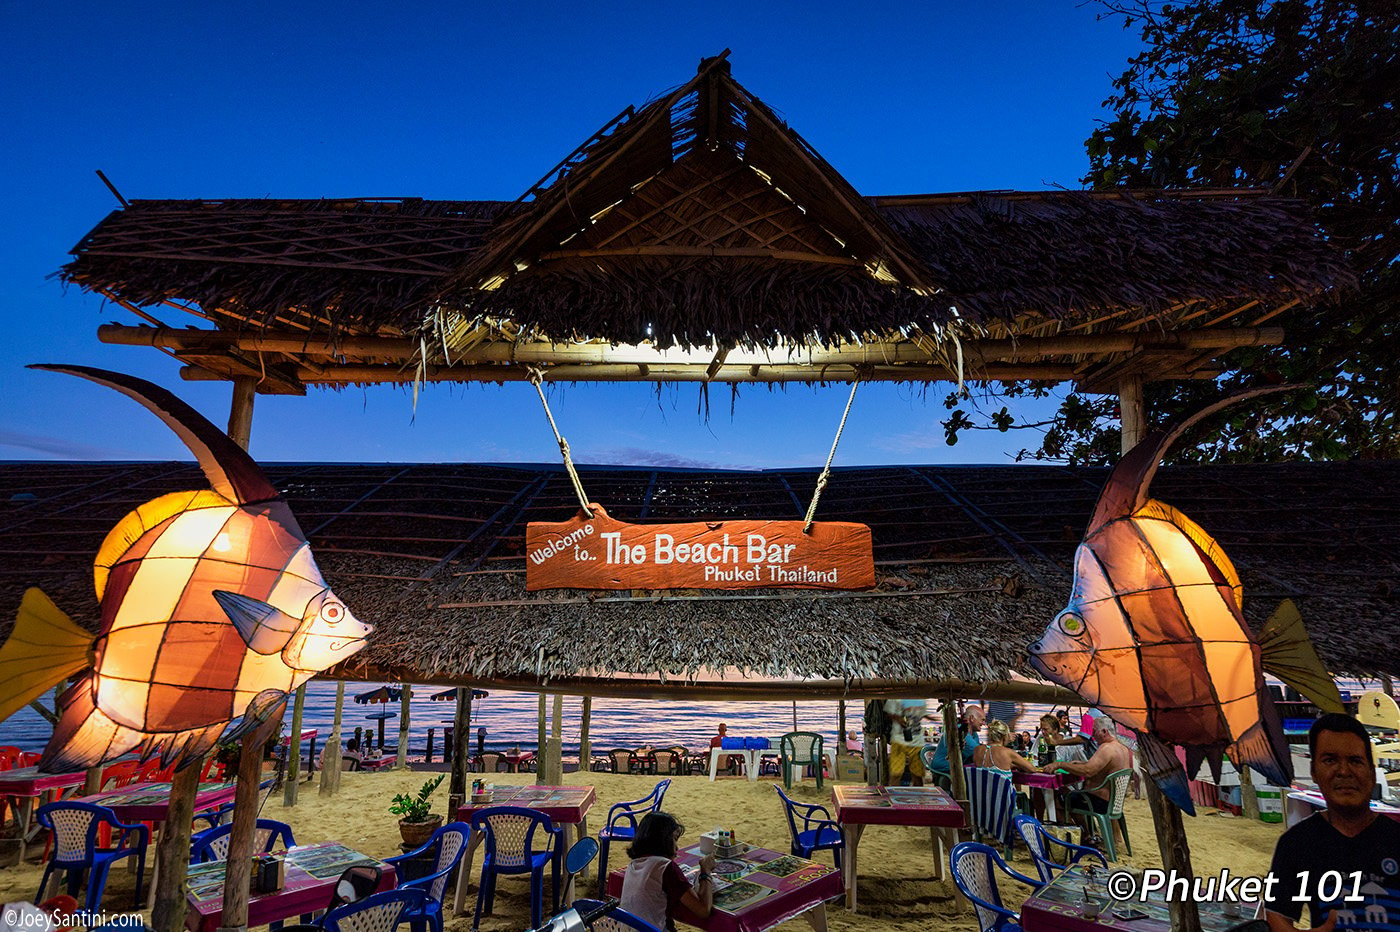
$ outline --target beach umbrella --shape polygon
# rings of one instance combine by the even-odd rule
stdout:
[[[354,696],[354,701],[359,704],[387,703],[399,700],[401,693],[400,688],[381,686],[377,688]]]
[[[453,688],[434,693],[429,697],[431,701],[454,701],[458,698],[459,688]],[[473,700],[485,698],[489,696],[489,691],[477,689],[471,689],[471,697]]]

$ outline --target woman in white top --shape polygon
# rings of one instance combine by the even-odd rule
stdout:
[[[652,811],[642,818],[628,852],[631,861],[625,869],[620,904],[621,908],[661,929],[675,931],[674,915],[681,905],[697,918],[705,918],[711,914],[713,893],[711,877],[715,862],[713,854],[700,859],[698,880],[693,887],[675,860],[678,842],[685,829],[670,813]]]

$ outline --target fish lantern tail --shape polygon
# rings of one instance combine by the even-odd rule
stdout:
[[[1298,606],[1290,599],[1284,599],[1276,608],[1257,637],[1261,650],[1261,664],[1264,670],[1298,691],[1324,712],[1344,713],[1345,709],[1335,683],[1324,667],[1307,633]]]
[[[1272,699],[1262,685],[1259,690],[1260,718],[1230,747],[1230,754],[1236,765],[1247,765],[1257,771],[1273,785],[1287,787],[1293,782],[1293,769],[1291,751],[1278,714]]]
[[[0,650],[0,721],[4,720],[66,679],[90,667],[92,663],[93,635],[75,624],[42,590],[31,588],[24,593],[11,634]]]

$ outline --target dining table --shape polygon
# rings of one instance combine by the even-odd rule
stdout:
[[[815,932],[827,932],[826,901],[840,895],[844,885],[840,873],[834,866],[760,847],[741,845],[742,851],[716,860],[713,876],[713,909],[708,917],[697,917],[681,906],[675,917],[686,924],[711,932],[764,932],[799,915],[810,924]],[[678,851],[676,860],[693,885],[698,876],[701,855],[699,844]],[[609,896],[621,897],[625,868],[620,868],[609,873],[605,887]]]
[[[1145,898],[1139,896],[1109,899],[1104,885],[1110,873],[1100,866],[1075,865],[1057,875],[1051,882],[1037,889],[1020,907],[1021,927],[1026,932],[1170,932],[1171,922],[1168,905],[1159,891]],[[1223,902],[1199,902],[1198,909],[1203,932],[1222,932],[1245,921],[1262,916],[1262,905],[1257,901]],[[1095,884],[1094,896],[1086,898],[1085,889],[1088,884]],[[1088,908],[1088,899],[1096,901],[1097,909]]]
[[[1045,801],[1046,823],[1055,823],[1059,822],[1057,799],[1060,793],[1082,781],[1082,777],[1063,771],[1047,773],[1031,773],[1014,771],[1012,777],[1014,785],[1040,794]]]
[[[1327,802],[1319,790],[1294,788],[1285,792],[1284,805],[1283,803],[1285,827],[1291,827],[1310,816],[1327,808]],[[1373,799],[1370,804],[1372,811],[1396,821],[1400,821],[1400,807]]]
[[[596,800],[594,786],[504,785],[488,785],[484,799],[470,797],[457,808],[456,821],[469,822],[474,812],[500,806],[510,806],[534,809],[548,816],[553,824],[563,827],[563,835],[555,856],[561,859],[570,844],[569,831],[572,827],[574,841],[588,835],[587,814]],[[482,843],[484,832],[471,832],[457,880],[454,899],[454,910],[460,914],[464,908],[476,849]]]
[[[150,839],[151,851],[155,850],[158,832],[163,830],[169,814],[171,783],[162,781],[136,783],[86,797],[77,797],[74,801],[106,807],[111,810],[117,819],[125,823],[140,822],[154,823],[157,830]],[[236,782],[199,783],[193,806],[193,812],[197,813],[215,809],[234,798],[236,790]],[[152,856],[149,860],[150,880],[147,889],[148,906],[153,906],[158,881],[159,859]]]
[[[285,853],[285,882],[279,891],[251,895],[248,906],[248,927],[261,926],[328,908],[337,880],[347,868],[362,865],[377,865],[382,872],[377,891],[391,890],[398,884],[394,866],[337,842],[323,842],[316,844],[290,847]],[[190,865],[186,881],[187,905],[185,927],[190,932],[217,932],[221,925],[226,862],[222,860]]]
[[[86,778],[86,771],[77,771],[58,773],[41,773],[35,765],[0,772],[0,795],[9,799],[18,827],[19,863],[24,863],[28,845],[39,830],[33,823],[34,814],[41,805],[63,797],[63,791],[82,785]]]
[[[933,856],[933,877],[943,880],[949,853],[957,841],[957,831],[966,824],[966,813],[948,793],[936,786],[898,787],[855,785],[834,785],[833,792],[835,814],[845,845],[844,861],[846,901],[847,908],[854,912],[857,907],[857,863],[858,845],[866,825],[928,826]],[[963,898],[954,884],[954,896],[959,906],[963,906]]]

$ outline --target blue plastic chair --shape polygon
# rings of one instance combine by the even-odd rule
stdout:
[[[443,900],[450,876],[458,866],[465,852],[470,832],[470,825],[460,822],[452,822],[438,828],[427,843],[413,852],[385,859],[386,863],[394,864],[400,878],[398,889],[419,889],[426,893],[423,909],[413,911],[406,917],[412,921],[412,928],[417,932],[429,927],[436,932],[443,931]],[[400,863],[425,857],[431,854],[433,861],[432,873],[403,881],[404,867]]]
[[[637,800],[615,804],[610,807],[605,825],[597,834],[600,848],[598,875],[600,885],[606,883],[610,843],[615,840],[621,842],[629,842],[634,839],[639,821],[646,813],[659,811],[666,791],[672,781],[668,779],[658,782],[647,796]]]
[[[191,863],[199,863],[227,859],[232,823],[230,822],[203,831],[191,837]],[[291,827],[285,823],[268,819],[257,819],[253,845],[255,851],[265,853],[280,849],[287,849],[296,844]]]
[[[231,815],[234,808],[234,802],[227,802],[215,809],[193,814],[192,823],[204,821],[209,829],[224,824],[224,818]]]
[[[1049,832],[1036,817],[1018,814],[1013,821],[1016,832],[1028,848],[1042,884],[1049,883],[1057,873],[1087,857],[1096,859],[1107,869],[1107,861],[1099,851],[1091,847],[1074,844],[1060,839]],[[1063,848],[1069,856],[1066,864],[1061,864],[1051,856],[1052,846]]]
[[[841,870],[844,840],[839,827],[825,806],[801,803],[790,799],[776,783],[773,788],[784,804],[792,840],[791,853],[796,856],[810,859],[816,850],[832,850],[836,868]],[[799,829],[798,822],[799,817],[803,822]],[[816,818],[819,812],[822,818]]]
[[[546,814],[530,808],[507,806],[498,806],[477,810],[471,815],[470,830],[484,832],[485,854],[472,929],[477,932],[484,905],[488,915],[493,908],[496,882],[499,875],[529,874],[531,889],[531,927],[538,928],[542,923],[544,880],[543,872],[546,865],[552,865],[553,890],[559,891],[561,851],[563,833]],[[543,829],[548,837],[546,850],[534,851],[534,836],[538,829]]]
[[[619,907],[614,907],[611,911],[593,922],[590,927],[593,932],[649,932],[665,932],[643,919]],[[582,913],[601,907],[604,901],[588,899],[576,899],[569,905]]]
[[[950,855],[951,869],[955,884],[967,899],[973,903],[981,932],[1021,932],[1019,915],[1005,907],[999,893],[996,870],[1036,890],[1041,886],[1038,882],[1010,868],[994,849],[987,845],[975,842],[964,842],[955,845]]]
[[[390,932],[405,922],[409,922],[412,914],[423,907],[427,894],[421,889],[397,889],[378,893],[328,911],[317,924],[327,932]]]
[[[92,912],[100,908],[111,863],[131,857],[137,858],[135,905],[140,910],[142,903],[142,886],[147,849],[150,841],[149,829],[143,824],[128,825],[117,820],[111,809],[87,803],[69,801],[51,803],[37,809],[37,820],[52,833],[53,845],[52,856],[43,874],[35,902],[42,902],[49,877],[56,870],[68,871],[67,888],[69,895],[76,897],[83,871],[89,871],[84,908]],[[97,840],[100,827],[105,825],[109,830],[119,831],[111,848],[99,848]],[[135,836],[135,845],[128,846],[128,836]]]

